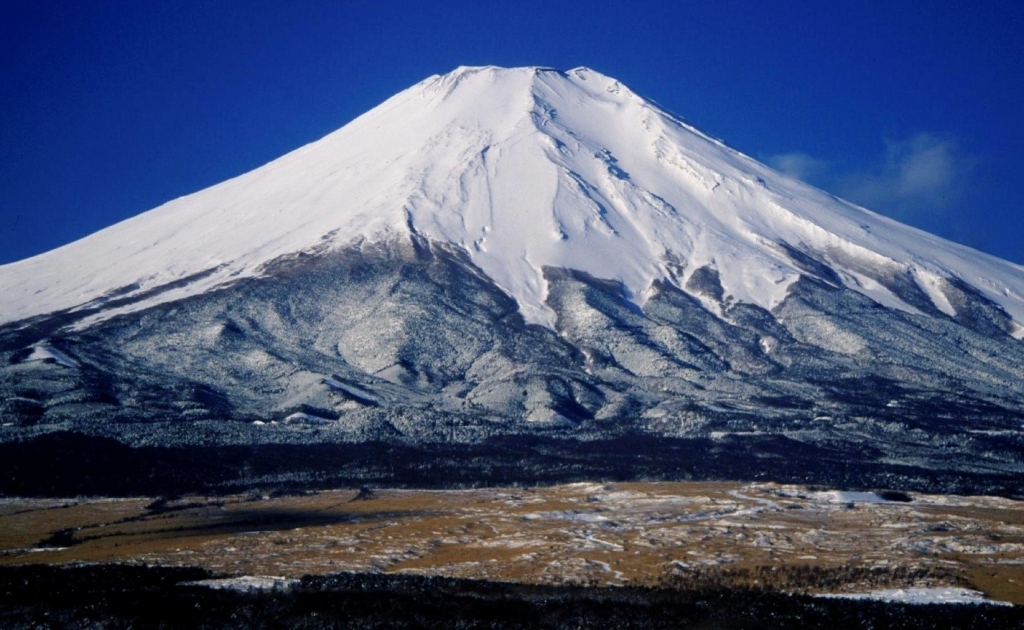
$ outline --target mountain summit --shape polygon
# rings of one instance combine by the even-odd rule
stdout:
[[[106,309],[82,324],[195,294],[260,273],[266,264],[283,256],[413,235],[456,246],[517,302],[526,321],[554,327],[544,267],[573,269],[621,283],[626,298],[637,307],[644,306],[654,281],[664,281],[683,289],[714,273],[724,299],[772,309],[786,297],[789,286],[807,271],[807,256],[831,268],[835,282],[864,294],[882,305],[912,312],[940,313],[957,318],[963,283],[1006,311],[1006,332],[1024,337],[1024,269],[889,220],[786,177],[704,135],[607,76],[582,67],[564,73],[552,69],[476,67],[429,78],[399,94],[334,133],[247,174],[172,202],[57,250],[0,269],[0,323],[101,302],[115,295],[130,306]],[[696,292],[709,308],[719,311],[718,301]]]
[[[560,454],[593,440],[637,438],[670,445],[668,459],[647,459],[647,474],[680,474],[680,453],[720,454],[718,474],[769,476],[789,464],[793,478],[827,480],[833,473],[976,476],[1018,483],[1024,470],[1024,268],[916,230],[790,179],[701,133],[595,70],[482,67],[427,78],[326,137],[242,176],[172,202],[49,253],[0,268],[0,442],[37,439],[59,431],[113,438],[128,446],[272,443],[401,443],[412,449],[440,443],[491,452],[492,439],[556,439]]]

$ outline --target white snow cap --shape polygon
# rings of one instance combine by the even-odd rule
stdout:
[[[914,311],[879,280],[880,274],[912,279],[942,312],[955,312],[942,289],[944,278],[958,278],[1002,306],[1018,322],[1024,322],[1024,268],[887,219],[780,174],[692,128],[609,77],[584,67],[564,72],[543,68],[464,67],[417,83],[333,133],[249,173],[169,203],[56,250],[0,268],[0,323],[79,306],[112,294],[131,296],[176,280],[189,279],[170,291],[92,317],[88,322],[208,290],[238,278],[258,274],[261,265],[283,255],[375,239],[416,234],[462,247],[480,268],[517,300],[527,321],[551,326],[554,314],[546,304],[545,266],[572,268],[621,282],[626,298],[641,306],[653,281],[663,279],[681,286],[701,266],[716,268],[727,298],[772,308],[801,273],[785,246],[810,251],[838,272],[842,283],[888,306]]]

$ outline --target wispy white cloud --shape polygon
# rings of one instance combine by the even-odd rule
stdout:
[[[906,141],[886,141],[884,158],[881,163],[865,171],[839,175],[837,182],[837,193],[863,205],[894,213],[898,216],[943,211],[952,206],[964,192],[972,175],[974,160],[960,152],[954,142],[929,134],[920,134]]]
[[[793,152],[771,156],[766,160],[770,166],[783,173],[800,180],[810,182],[830,170],[830,165],[827,161],[819,159],[805,153],[797,152]]]
[[[883,153],[872,162],[850,170],[842,170],[833,163],[799,152],[776,155],[768,158],[768,163],[780,171],[818,186],[856,203],[900,219],[927,220],[950,209],[961,200],[970,187],[976,160],[962,151],[953,140],[929,133],[921,133],[905,140],[885,140]]]

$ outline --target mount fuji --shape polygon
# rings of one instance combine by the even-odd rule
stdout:
[[[1024,268],[893,221],[783,175],[702,133],[613,79],[589,69],[474,67],[426,78],[331,134],[247,174],[171,202],[58,249],[0,268],[0,442],[19,443],[60,431],[113,438],[131,447],[323,443],[480,444],[500,436],[525,436],[582,443],[630,436],[698,441],[710,451],[725,445],[752,458],[783,458],[802,449],[860,465],[1013,477],[1024,469]]]

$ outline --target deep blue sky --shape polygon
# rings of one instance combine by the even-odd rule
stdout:
[[[199,1],[7,0],[0,4],[0,264],[56,247],[169,200],[245,172],[337,128],[394,93],[422,79],[464,65],[544,65],[567,69],[584,64],[614,77],[742,151],[886,214],[999,256],[1024,264],[1024,124],[1024,9],[1019,2],[706,2],[569,2],[521,0],[514,2]]]

